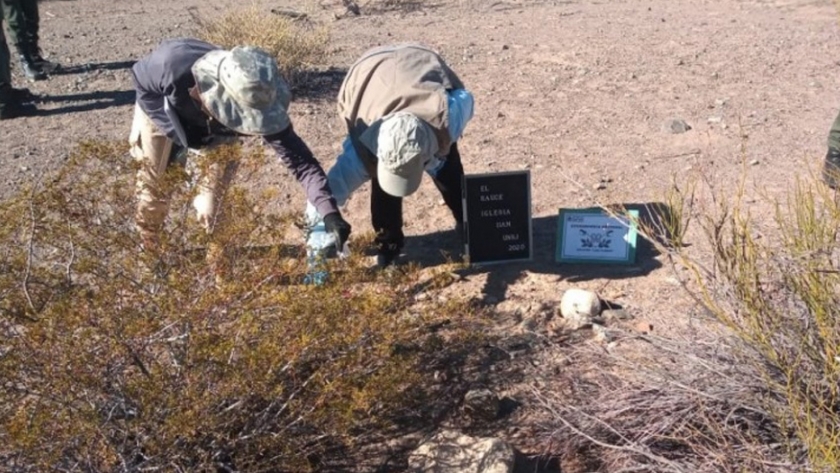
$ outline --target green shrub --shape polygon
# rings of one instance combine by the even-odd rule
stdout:
[[[799,461],[799,452],[806,452],[807,462],[814,471],[840,471],[840,368],[840,251],[838,229],[840,225],[840,203],[833,192],[821,184],[808,180],[797,182],[786,201],[777,203],[774,221],[760,232],[753,217],[742,203],[743,187],[734,201],[721,194],[717,196],[713,209],[695,213],[713,255],[710,261],[704,261],[684,248],[672,246],[666,250],[688,269],[693,278],[687,286],[715,318],[724,324],[739,341],[735,348],[742,351],[752,370],[763,382],[765,391],[760,400],[779,426],[793,437],[788,446],[791,458]],[[686,220],[697,210],[685,206],[680,217]]]
[[[417,307],[411,289],[417,282],[417,270],[390,275],[369,271],[359,257],[333,264],[331,281],[320,287],[299,284],[306,270],[300,248],[283,243],[292,218],[259,214],[253,196],[234,185],[225,195],[226,224],[207,237],[191,216],[190,199],[194,192],[183,171],[171,170],[168,183],[176,188],[168,225],[158,251],[140,253],[133,225],[133,169],[122,146],[88,142],[80,146],[63,172],[0,204],[0,461],[11,469],[79,471],[229,471],[306,471],[336,445],[351,444],[365,431],[394,425],[399,414],[413,422],[425,412],[416,405],[435,383],[427,367],[430,352],[440,352],[441,337],[425,328],[441,317],[468,321],[475,310],[464,302],[432,298]],[[239,161],[241,182],[258,169],[264,158],[260,150],[247,154],[239,146],[217,149],[207,160]],[[213,244],[225,249],[226,279],[218,285],[203,256]],[[447,342],[456,347],[460,336],[453,332]]]

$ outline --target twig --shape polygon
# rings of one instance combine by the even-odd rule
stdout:
[[[617,445],[604,442],[596,439],[577,428],[555,409],[550,406],[539,393],[537,389],[532,387],[532,391],[537,395],[537,399],[549,410],[567,427],[575,434],[601,447],[638,454],[657,462],[668,467],[672,471],[679,473],[684,473],[683,469],[673,462],[665,458],[640,448],[635,447],[632,442],[614,428],[607,423],[576,408],[570,407],[574,411],[590,419],[603,426],[622,439],[631,445]]]
[[[71,254],[70,258],[66,266],[66,277],[68,286],[72,286],[72,280],[71,267],[75,260],[76,255],[75,250],[75,246],[71,238],[70,243]]]
[[[287,9],[279,8],[273,8],[269,11],[277,15],[286,17],[295,20],[304,20],[308,18],[308,15],[305,13]]]
[[[698,155],[702,153],[700,149],[694,149],[690,151],[683,153],[667,155],[662,155],[651,158],[653,159],[662,160],[666,159],[670,159],[682,157]]]
[[[33,313],[37,313],[28,290],[28,284],[31,272],[34,244],[34,236],[36,223],[34,207],[34,196],[39,183],[36,182],[32,190],[32,194],[29,203],[30,229],[27,247],[27,261],[22,285],[24,294],[27,300],[29,307]]]

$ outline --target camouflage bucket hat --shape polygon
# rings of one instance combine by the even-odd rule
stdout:
[[[359,137],[360,141],[378,158],[377,175],[380,187],[389,194],[398,197],[404,197],[413,193],[419,188],[425,166],[434,156],[438,149],[437,139],[429,125],[415,115],[405,112],[398,112],[374,123]]]
[[[280,74],[275,60],[266,52],[258,48],[247,46],[242,47],[238,46],[229,51],[223,50],[211,51],[198,60],[192,68],[203,104],[221,124],[237,132],[250,135],[270,135],[284,130],[291,124],[287,111],[291,97],[289,86]]]

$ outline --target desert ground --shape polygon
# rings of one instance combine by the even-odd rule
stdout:
[[[636,265],[625,267],[559,265],[553,262],[557,210],[609,204],[659,203],[673,183],[703,173],[723,192],[732,194],[743,177],[746,205],[756,216],[755,227],[762,230],[773,213],[772,199],[783,199],[795,182],[817,171],[825,151],[827,130],[840,108],[840,61],[831,51],[840,43],[837,10],[828,0],[699,0],[692,2],[661,0],[455,0],[425,1],[377,12],[360,3],[362,15],[348,14],[340,1],[315,3],[257,1],[258,6],[306,10],[311,21],[330,27],[330,55],[308,82],[297,88],[290,112],[296,128],[326,169],[335,161],[344,132],[338,125],[334,99],[344,71],[362,52],[373,46],[406,41],[422,42],[440,51],[476,97],[476,113],[459,145],[467,174],[530,169],[535,253],[534,261],[470,269],[451,289],[499,308],[499,330],[517,332],[525,327],[540,334],[540,348],[529,353],[531,364],[524,376],[500,381],[492,388],[522,404],[509,418],[488,430],[530,453],[551,453],[552,447],[534,419],[533,388],[561,391],[553,382],[556,367],[575,362],[567,337],[554,337],[550,323],[565,289],[576,287],[595,291],[633,316],[626,324],[665,338],[691,339],[700,310],[679,285],[679,271],[649,245],[641,247]],[[41,2],[42,49],[65,68],[44,82],[28,83],[15,68],[15,86],[25,86],[42,97],[36,115],[0,122],[0,196],[9,196],[24,185],[61,166],[77,142],[86,139],[126,140],[135,102],[128,68],[163,39],[192,35],[196,26],[190,9],[209,17],[239,6],[231,0],[178,1],[59,0]],[[407,257],[433,268],[459,249],[452,236],[453,221],[429,180],[405,203]],[[253,187],[277,187],[282,200],[265,204],[276,209],[304,209],[304,195],[279,163],[272,162]],[[343,212],[357,232],[370,231],[367,186],[350,200]],[[643,350],[638,342],[620,340],[609,347],[612,355]],[[684,133],[670,133],[662,127],[670,119],[682,119],[692,128]],[[569,464],[564,471],[590,471],[598,467]]]

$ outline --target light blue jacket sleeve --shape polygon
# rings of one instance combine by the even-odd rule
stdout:
[[[474,110],[474,97],[470,92],[464,89],[456,89],[448,92],[449,128],[449,132],[452,142],[456,142],[462,135],[469,121],[473,118]]]
[[[462,135],[468,123],[472,119],[474,112],[474,97],[470,92],[464,89],[457,89],[447,92],[448,110],[448,130],[452,143],[456,142]],[[436,156],[426,164],[425,168],[428,174],[434,177],[440,169],[445,163],[445,157],[440,157]]]

